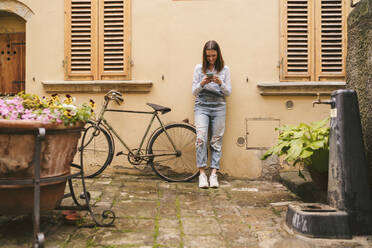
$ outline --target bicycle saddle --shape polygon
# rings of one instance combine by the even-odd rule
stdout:
[[[145,103],[149,106],[152,107],[155,111],[159,111],[163,114],[164,114],[171,111],[171,109],[167,107],[162,106],[150,103]]]

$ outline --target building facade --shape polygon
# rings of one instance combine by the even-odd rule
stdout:
[[[275,161],[264,163],[259,159],[263,151],[275,143],[278,134],[274,129],[280,125],[319,120],[329,115],[329,106],[312,106],[318,92],[326,100],[332,90],[343,88],[345,84],[346,31],[346,17],[350,10],[350,0],[267,0],[263,1],[241,0],[69,0],[62,1],[23,0],[0,0],[0,93],[4,95],[15,93],[21,90],[42,95],[70,93],[82,102],[93,98],[99,108],[105,93],[112,88],[123,92],[125,101],[123,105],[113,107],[123,109],[149,110],[145,103],[150,102],[169,107],[173,110],[163,116],[166,122],[176,122],[188,119],[193,123],[193,109],[194,97],[191,92],[192,76],[195,65],[202,62],[202,49],[205,42],[212,39],[220,44],[225,62],[231,69],[232,93],[227,99],[227,111],[226,130],[223,142],[223,157],[221,163],[221,172],[235,177],[250,178],[271,177],[278,169]],[[108,114],[109,119],[132,146],[137,145],[146,127],[147,116]],[[124,166],[127,162],[122,157],[116,157],[112,163]]]

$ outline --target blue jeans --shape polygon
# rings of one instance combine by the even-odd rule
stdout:
[[[196,145],[196,160],[198,168],[202,168],[207,166],[207,160],[208,156],[207,145],[209,136],[208,133],[210,126],[210,137],[211,159],[211,168],[219,169],[220,165],[220,161],[222,153],[222,140],[224,133],[225,125],[226,109],[226,105],[224,104],[202,105],[196,104],[194,109],[196,130],[197,134]]]

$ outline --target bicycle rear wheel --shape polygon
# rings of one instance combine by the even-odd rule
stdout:
[[[180,123],[165,125],[166,132],[162,129],[157,130],[152,137],[148,146],[148,154],[154,156],[149,159],[149,163],[156,174],[164,180],[172,182],[182,182],[189,181],[196,177],[200,172],[196,166],[196,155],[195,148],[196,132],[194,127]],[[169,137],[172,141],[176,148],[176,152],[174,149],[169,139]]]
[[[85,130],[81,138],[79,150],[75,156],[74,161],[78,164],[83,164],[84,174],[84,178],[92,178],[97,176],[103,172],[106,168],[112,161],[114,152],[114,148],[112,140],[110,134],[101,126],[96,126],[95,124],[89,123],[89,126]],[[82,162],[80,160],[82,155]]]

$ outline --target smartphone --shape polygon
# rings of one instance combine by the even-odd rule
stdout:
[[[214,73],[210,72],[206,73],[206,74],[208,78],[213,77]]]

